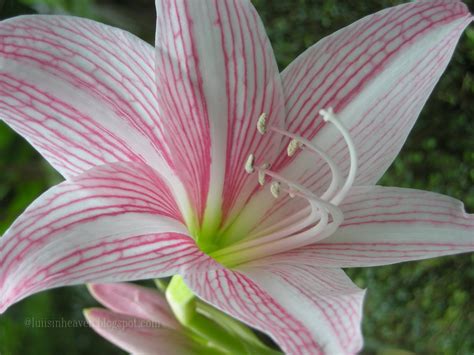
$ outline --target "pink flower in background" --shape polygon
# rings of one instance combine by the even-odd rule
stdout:
[[[89,284],[89,291],[96,300],[109,309],[93,308],[85,310],[84,314],[90,326],[99,334],[122,349],[135,354],[226,354],[230,351],[233,353],[244,354],[276,355],[281,353],[265,346],[254,333],[242,324],[201,301],[193,301],[195,312],[192,316],[200,321],[201,327],[189,329],[180,325],[175,318],[163,294],[159,291],[131,284],[118,283],[116,284]],[[215,329],[215,333],[209,336],[209,328]]]
[[[130,284],[94,284],[89,287],[91,294],[108,309],[96,308],[88,309],[84,313],[89,324],[97,333],[127,352],[145,354],[184,354],[193,353],[197,347],[181,330],[180,326],[175,319],[165,299],[159,292],[143,287]]]
[[[465,5],[455,0],[420,1],[390,8],[367,17],[319,41],[280,74],[259,16],[248,0],[157,1],[156,48],[123,31],[88,20],[61,16],[24,16],[0,22],[0,117],[35,147],[67,179],[38,198],[0,239],[0,312],[26,296],[53,287],[90,282],[112,282],[180,275],[198,296],[236,318],[270,335],[289,354],[354,353],[362,348],[360,325],[364,292],[354,285],[340,268],[390,264],[474,250],[474,219],[457,200],[431,192],[374,186],[400,150],[419,113],[451,57],[459,37],[472,18]],[[87,317],[116,317],[98,310]]]

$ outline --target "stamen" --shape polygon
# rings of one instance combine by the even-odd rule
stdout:
[[[267,130],[266,123],[266,117],[267,117],[266,113],[263,113],[259,116],[257,124],[257,129],[260,134],[265,134]]]
[[[272,194],[275,198],[278,198],[280,194],[281,189],[281,185],[280,182],[272,182],[271,187],[270,185],[270,190]]]
[[[341,172],[332,158],[321,148],[315,144],[303,138],[296,135],[274,127],[269,127],[269,130],[282,135],[293,139],[297,141],[299,146],[303,149],[319,155],[328,165],[331,171],[332,176],[332,180],[328,189],[321,195],[321,199],[328,200],[335,194],[337,189],[341,186],[342,176]]]
[[[293,156],[296,152],[298,149],[302,147],[302,143],[298,140],[296,139],[292,139],[288,145],[287,149],[287,153],[289,157]]]
[[[254,172],[254,168],[255,156],[252,154],[250,154],[247,159],[245,165],[245,171],[249,174],[253,173]]]
[[[340,131],[348,147],[350,156],[350,170],[343,187],[336,193],[337,189],[341,186],[342,175],[334,161],[324,150],[313,143],[301,137],[272,126],[266,128],[266,129],[290,138],[292,138],[287,150],[289,157],[297,151],[296,146],[302,147],[320,155],[330,167],[332,175],[332,180],[329,187],[321,196],[322,199],[327,200],[334,204],[338,205],[348,193],[354,182],[357,170],[357,165],[358,163],[355,145],[350,134],[334,113],[332,107],[326,110],[323,109],[319,111],[325,121],[334,124],[336,128]]]
[[[327,214],[326,210],[330,211],[330,213],[340,217],[341,224],[343,219],[342,214],[337,207],[332,205],[326,201],[323,200],[315,195],[310,191],[304,187],[296,183],[294,183],[280,175],[267,169],[266,174],[276,180],[287,185],[287,188],[281,188],[281,190],[293,195],[301,197],[309,201],[310,205],[312,200],[314,204],[312,206],[317,208],[313,208],[313,213],[310,214],[309,219],[307,219],[305,223],[301,224],[299,230],[305,229],[309,225],[319,218],[323,214]],[[288,236],[288,231],[286,233]]]
[[[310,206],[305,207],[307,208],[302,208],[301,210],[282,219],[275,223],[273,223],[269,226],[268,226],[263,229],[257,229],[253,231],[246,237],[242,239],[242,241],[254,239],[262,237],[266,235],[272,234],[281,230],[287,226],[292,225],[296,223],[302,223],[303,219],[307,217],[311,212]]]
[[[310,199],[304,194],[297,194],[300,196],[308,199],[313,210],[320,211],[321,215],[318,223],[308,229],[303,230],[299,233],[276,239],[274,234],[267,236],[270,240],[265,243],[265,247],[260,244],[252,247],[250,246],[244,247],[242,244],[238,254],[242,262],[253,260],[261,257],[279,253],[296,248],[299,248],[326,238],[335,232],[343,220],[342,212],[335,206],[329,204],[325,204],[322,200]],[[329,224],[329,213],[334,221]],[[263,241],[264,237],[254,240],[257,241]],[[321,207],[328,208],[328,210],[320,210]]]
[[[258,172],[258,181],[261,186],[263,186],[265,183],[266,176],[265,171],[267,169],[271,166],[270,165],[269,163],[266,163],[262,165]]]
[[[287,137],[292,138],[287,148],[288,156],[293,156],[299,148],[318,154],[328,165],[332,174],[332,180],[327,190],[319,197],[304,187],[287,179],[275,172],[269,170],[270,165],[266,163],[258,167],[254,167],[255,159],[253,154],[249,155],[245,167],[248,174],[258,170],[258,182],[263,186],[267,175],[273,179],[269,189],[275,198],[279,197],[282,191],[287,193],[292,197],[298,196],[307,200],[310,206],[284,219],[285,223],[281,220],[263,229],[256,229],[245,238],[235,243],[211,254],[220,261],[233,266],[242,263],[314,243],[331,235],[343,221],[343,213],[337,206],[345,197],[354,183],[357,171],[357,157],[355,145],[349,132],[336,116],[331,108],[328,109],[319,111],[325,121],[330,122],[339,130],[348,147],[350,158],[350,166],[348,174],[344,183],[341,188],[342,175],[334,161],[323,149],[303,138],[275,127],[266,125],[266,114],[262,113],[258,120],[257,127],[259,133],[263,134],[269,130]]]
[[[343,218],[342,212],[335,206],[322,200],[300,185],[292,183],[274,172],[266,170],[266,174],[281,181],[277,182],[288,184],[288,188],[280,188],[280,191],[284,191],[289,192],[291,187],[297,196],[307,199],[311,207],[311,212],[309,216],[304,219],[304,223],[296,223],[285,229],[266,236],[241,242],[217,251],[212,256],[218,258],[222,262],[230,263],[234,265],[259,258],[264,256],[271,255],[295,248],[311,244],[325,238],[333,233],[342,222]],[[329,224],[329,213],[333,219]],[[312,223],[313,227],[309,227]]]

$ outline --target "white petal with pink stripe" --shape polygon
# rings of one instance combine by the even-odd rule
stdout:
[[[0,86],[1,93],[0,110],[1,118],[31,142],[57,170],[67,177],[76,175],[90,168],[107,162],[124,161],[143,161],[152,166],[160,167],[160,154],[164,152],[158,108],[155,95],[154,72],[154,52],[152,47],[127,32],[89,20],[63,16],[38,16],[17,17],[2,22],[0,26],[1,59]]]
[[[323,39],[299,56],[282,74],[287,110],[286,130],[309,140],[316,144],[332,158],[335,164],[343,175],[348,173],[350,166],[349,152],[341,135],[319,115],[319,110],[332,107],[351,135],[358,158],[358,170],[355,185],[375,184],[399,152],[430,93],[448,64],[460,36],[467,25],[472,21],[472,17],[465,5],[457,1],[436,0],[432,1],[419,1],[387,9],[364,18]],[[319,157],[304,149],[297,152],[292,160],[283,150],[279,159],[273,166],[273,170],[319,194],[330,184],[332,176],[330,167]],[[276,202],[263,190],[246,207],[239,220],[242,225],[239,229],[250,228],[263,229],[273,225],[289,214],[301,210],[305,201],[284,197]]]
[[[235,271],[223,269],[210,271],[206,273],[189,273],[185,279],[191,289],[201,298],[242,321],[269,334],[287,354],[323,354],[356,353],[362,346],[362,339],[360,329],[364,292],[354,285],[342,270],[320,268],[293,260],[289,263],[284,262],[269,264],[257,262],[240,267]]]
[[[137,163],[118,163],[93,169],[54,187],[38,198],[17,220],[0,240],[2,256],[0,267],[0,284],[1,288],[0,311],[4,310],[11,304],[35,292],[54,287],[94,281],[120,281],[173,275],[182,272],[187,267],[208,259],[199,249],[189,235],[173,196],[161,176],[151,168]]]
[[[461,202],[450,197],[425,191],[374,186],[376,187],[356,187],[341,206],[345,219],[338,230],[330,237],[312,245],[280,254],[276,260],[307,260],[304,262],[327,267],[362,267],[384,265],[407,261],[424,259],[470,251],[474,251],[474,215],[466,213]],[[272,262],[270,257],[266,262]]]
[[[258,14],[248,0],[236,1],[232,0],[184,1],[157,0],[156,56],[158,105],[165,120],[166,140],[173,155],[177,173],[188,189],[204,234],[216,233],[222,219],[230,217],[234,208],[238,209],[257,185],[256,181],[248,177],[242,169],[249,152],[255,151],[261,154],[275,154],[279,137],[261,137],[254,129],[254,122],[262,112],[267,112],[275,124],[282,125],[284,117],[284,98],[278,70],[270,44]]]

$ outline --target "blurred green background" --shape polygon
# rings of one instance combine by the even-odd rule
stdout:
[[[423,354],[474,354],[474,254],[470,254],[384,267],[347,270],[359,286],[368,288],[363,326],[366,342],[364,354],[381,354],[388,349],[402,349]],[[474,212],[474,29],[471,25],[463,36],[450,65],[424,110],[401,154],[382,180],[380,184],[418,188],[447,194],[464,201],[469,212]],[[46,292],[30,297],[11,308],[0,319],[0,354],[84,354],[92,351],[102,354],[122,353],[85,327],[63,328],[27,328],[25,319],[82,319],[82,308],[96,305],[83,287],[69,287]],[[387,0],[349,1],[323,0],[253,0],[262,17],[273,44],[281,70],[306,48],[322,37],[368,14],[401,2]],[[0,122],[0,235],[29,203],[60,178],[24,140]],[[24,13],[63,13],[88,17],[126,29],[152,43],[154,28],[154,0],[0,0],[0,17],[5,18]],[[468,5],[473,11],[474,3],[468,1]]]

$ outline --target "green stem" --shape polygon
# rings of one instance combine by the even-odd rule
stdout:
[[[249,329],[246,325],[222,312],[208,304],[197,299],[196,308],[198,312],[202,314],[208,318],[213,319],[215,322],[228,331],[234,334],[244,341],[254,345],[258,347],[263,345],[259,339],[254,332]]]
[[[155,287],[156,285],[157,289],[161,291],[161,292],[165,292],[168,286],[168,281],[164,279],[154,279]]]
[[[177,275],[173,277],[166,290],[166,297],[178,321],[186,328],[190,330],[201,339],[201,344],[224,354],[282,354],[267,347],[260,342],[260,340],[246,326],[214,308],[196,299],[195,295],[186,285],[180,276]],[[196,336],[192,337],[196,340]]]

